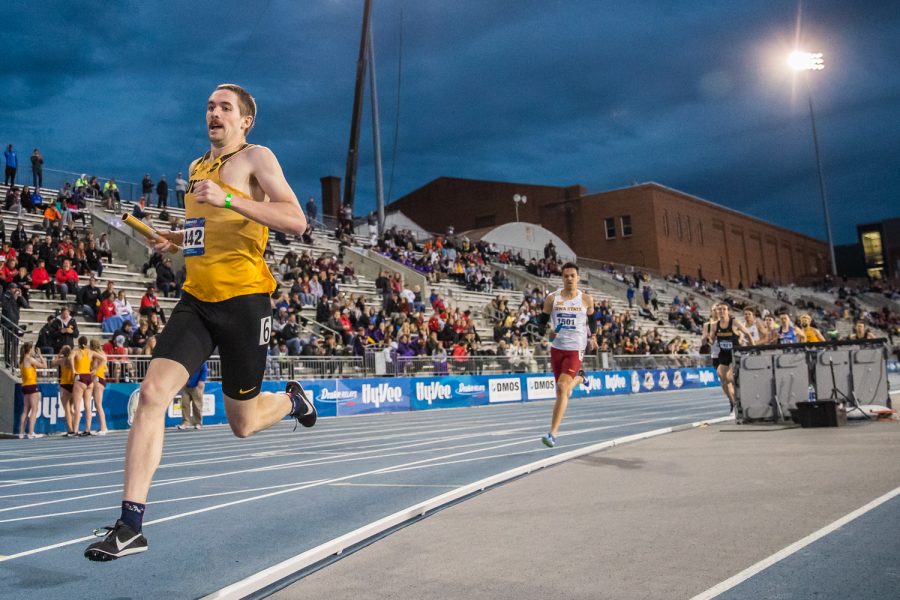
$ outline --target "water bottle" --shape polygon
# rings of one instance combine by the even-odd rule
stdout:
[[[808,402],[812,403],[816,402],[816,393],[815,388],[813,385],[809,385],[808,390]]]

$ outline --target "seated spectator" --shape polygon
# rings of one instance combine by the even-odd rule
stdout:
[[[62,265],[57,271],[55,275],[55,283],[63,302],[67,302],[67,296],[69,292],[77,294],[79,279],[78,273],[73,269],[71,260],[65,258]]]
[[[42,213],[43,209],[45,208],[44,203],[44,198],[39,189],[35,189],[34,193],[32,193],[31,198],[32,210],[28,212],[35,212]]]
[[[147,318],[141,317],[139,320],[138,328],[134,332],[131,339],[131,347],[140,352],[144,349],[148,339],[152,334],[149,330],[149,323]]]
[[[45,267],[45,260],[38,260],[38,264],[32,272],[32,285],[34,289],[43,290],[47,299],[51,299],[55,298],[55,285],[46,268]]]
[[[112,256],[111,247],[106,233],[101,234],[96,246],[98,254],[103,258],[106,258],[108,263],[112,263]]]
[[[80,288],[77,295],[77,303],[81,308],[81,312],[85,319],[92,321],[102,321],[98,317],[98,309],[100,308],[101,294],[100,290],[96,285],[96,277],[90,276],[87,284]]]
[[[49,231],[55,226],[57,226],[62,220],[62,215],[61,213],[55,204],[50,204],[43,210],[43,217],[42,226],[44,230]]]
[[[138,202],[134,204],[132,212],[132,216],[140,220],[144,221],[148,218],[148,214],[146,210],[146,201],[145,196],[141,196],[138,201]]]
[[[148,323],[148,327],[151,335],[158,335],[162,330],[163,326],[163,322],[161,321],[159,313],[154,312],[147,315]]]
[[[176,280],[174,272],[172,269],[172,262],[170,258],[165,258],[156,270],[156,287],[163,292],[164,296],[168,298],[170,293],[175,294],[176,290]]]
[[[160,306],[156,295],[154,286],[152,285],[148,285],[146,293],[142,296],[140,304],[139,313],[140,314],[148,317],[153,314],[156,314],[162,322],[162,324],[165,324],[165,315],[163,310]]]
[[[123,336],[125,340],[125,346],[129,347],[133,338],[135,333],[135,329],[131,321],[125,320],[118,329],[113,332],[112,337],[114,339],[118,336]]]
[[[124,291],[119,291],[115,300],[114,303],[116,310],[116,315],[124,320],[132,323],[132,325],[136,325],[133,307],[128,300]]]
[[[100,301],[97,313],[97,321],[102,323],[108,319],[116,316],[116,308],[113,298],[107,297]]]
[[[117,335],[111,340],[106,342],[103,346],[103,350],[107,357],[107,380],[113,382],[130,381],[133,369],[132,365],[128,359],[128,350],[125,346],[125,337],[122,335]]]

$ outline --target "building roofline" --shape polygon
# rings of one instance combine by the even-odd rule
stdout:
[[[818,243],[827,244],[825,241],[770,222],[763,219],[746,213],[717,203],[695,195],[659,183],[654,181],[650,181],[614,189],[587,195],[582,197],[601,195],[608,193],[638,188],[657,188],[686,198],[706,205],[714,207],[768,226]]]

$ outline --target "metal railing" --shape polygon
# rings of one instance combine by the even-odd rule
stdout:
[[[42,189],[61,190],[67,182],[74,188],[75,181],[81,176],[81,172],[75,172],[57,169],[51,169],[44,167]],[[137,201],[142,194],[142,183],[125,180],[113,176],[122,200]],[[168,187],[167,202],[169,206],[176,206],[175,177],[170,180],[167,176]],[[24,180],[17,176],[17,186],[28,185],[30,188],[33,182],[30,168],[21,174],[28,175]],[[155,184],[159,181],[154,181],[153,190],[147,200],[148,205],[155,206],[157,197]],[[101,176],[87,171],[87,177],[96,176],[101,186],[109,180],[110,176]]]
[[[545,373],[552,371],[549,355],[519,356],[500,356],[484,355],[460,357],[443,357],[425,356],[405,357],[383,352],[368,352],[365,356],[268,356],[264,376],[265,380],[322,379],[423,376]],[[609,355],[596,354],[583,356],[583,368],[588,371],[699,367],[708,365],[708,357],[692,355]],[[106,370],[107,383],[124,382],[141,382],[145,376],[152,357],[144,355],[129,355],[125,357],[109,356]],[[209,380],[221,380],[222,370],[220,357],[214,356],[208,360]],[[56,381],[57,369],[38,370],[40,381]],[[48,363],[54,357],[47,356]]]
[[[11,321],[5,315],[0,315],[0,336],[2,336],[2,364],[9,369],[15,369],[18,365],[20,344],[23,331],[22,328]]]

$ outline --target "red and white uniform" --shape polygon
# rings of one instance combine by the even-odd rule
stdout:
[[[551,363],[555,380],[564,374],[574,377],[581,368],[584,349],[587,344],[587,309],[584,303],[582,291],[578,291],[573,299],[563,299],[562,290],[558,290],[554,293],[553,304],[550,316],[550,322],[556,334],[551,343]]]

